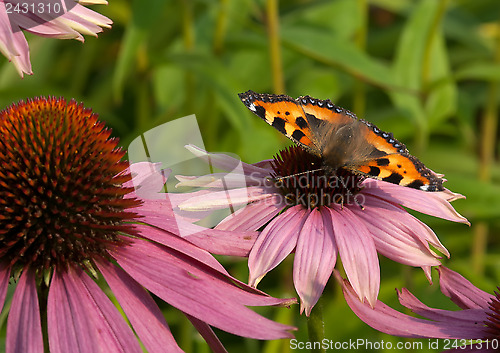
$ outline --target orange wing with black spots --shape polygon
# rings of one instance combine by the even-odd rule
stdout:
[[[335,105],[329,100],[320,100],[307,96],[294,99],[285,95],[258,94],[252,91],[238,94],[243,103],[254,113],[296,143],[310,152],[322,158],[325,169],[334,170],[342,168],[364,176],[426,191],[437,191],[444,190],[441,179],[414,156],[410,155],[404,144],[395,139],[392,133],[388,133],[381,130],[372,123],[359,119],[351,112]]]
[[[307,122],[305,114],[301,106],[293,99],[286,95],[278,95],[258,94],[252,91],[239,94],[240,99],[246,105],[248,109],[286,136],[299,145],[305,148],[312,153],[321,156],[320,149],[316,147],[313,141],[313,134],[310,128],[310,124]]]

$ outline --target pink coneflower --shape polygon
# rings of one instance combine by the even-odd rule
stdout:
[[[38,98],[13,105],[0,113],[0,264],[0,306],[4,303],[9,283],[15,287],[7,323],[6,352],[118,352],[143,352],[136,335],[149,352],[171,352],[180,351],[161,312],[148,291],[181,310],[205,338],[215,352],[225,351],[209,325],[239,335],[261,339],[290,338],[290,327],[266,319],[246,307],[257,305],[283,305],[291,301],[272,298],[233,279],[209,253],[168,231],[146,224],[149,218],[138,216],[150,212],[135,195],[127,162],[120,161],[126,152],[117,147],[118,142],[90,110],[76,103],[54,98]],[[107,283],[130,322],[131,328],[95,280],[102,276]],[[151,165],[144,163],[130,166],[135,178],[143,181],[133,184],[146,187]]]
[[[180,186],[208,186],[212,192],[187,198],[177,206],[182,211],[204,212],[228,207],[228,198],[233,208],[249,203],[249,205],[222,220],[215,228],[219,230],[234,231],[262,230],[249,254],[249,285],[256,286],[266,273],[275,267],[291,253],[295,252],[293,275],[294,284],[301,301],[301,309],[308,315],[320,296],[333,270],[339,254],[350,283],[361,300],[375,306],[379,289],[380,275],[377,253],[403,264],[421,267],[430,278],[430,266],[440,265],[439,256],[430,248],[429,244],[447,256],[448,252],[430,228],[405,211],[403,206],[431,215],[456,222],[469,223],[454,210],[449,202],[463,196],[446,190],[441,192],[427,192],[371,179],[367,179],[342,171],[335,175],[328,175],[320,168],[322,161],[299,147],[292,147],[282,152],[273,161],[264,161],[253,165],[243,164],[240,180],[244,183],[235,183],[236,177],[225,177],[229,182],[214,182],[221,175],[205,176],[200,178],[179,176]],[[202,158],[209,159],[212,164],[223,169],[236,164],[229,156],[210,154],[190,146],[191,150]]]
[[[441,291],[463,310],[453,311],[431,308],[421,302],[405,288],[397,291],[400,303],[417,314],[430,320],[417,318],[398,312],[378,300],[374,308],[360,302],[349,283],[341,278],[339,274],[334,273],[341,284],[348,304],[358,317],[373,328],[388,334],[402,337],[452,339],[462,346],[448,351],[451,352],[498,352],[500,348],[500,291],[492,295],[479,289],[461,275],[441,265],[438,269],[440,276],[440,283]],[[468,347],[464,346],[466,340],[481,340],[483,342],[472,344]]]
[[[8,60],[13,62],[21,77],[25,73],[31,75],[32,71],[29,54],[29,47],[22,30],[44,37],[63,39],[75,39],[84,42],[83,34],[95,36],[102,31],[102,27],[110,28],[112,23],[110,19],[81,5],[98,4],[107,4],[106,0],[87,0],[83,1],[69,0],[51,0],[47,1],[31,0],[0,0],[0,51],[6,56]]]

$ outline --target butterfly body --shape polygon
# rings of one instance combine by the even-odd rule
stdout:
[[[248,109],[310,153],[320,157],[323,162],[323,168],[333,172],[340,168],[345,169],[356,174],[426,191],[443,191],[443,180],[416,158],[409,153],[404,144],[395,139],[392,133],[384,132],[370,122],[357,118],[355,114],[334,104],[329,100],[321,100],[306,96],[295,99],[285,95],[259,94],[252,91],[248,91],[238,95]]]

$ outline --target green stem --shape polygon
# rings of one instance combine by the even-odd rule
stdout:
[[[195,34],[194,29],[195,27],[193,17],[193,4],[192,0],[181,0],[182,16],[182,30],[183,42],[186,53],[190,53],[194,50],[195,44]],[[194,76],[192,72],[187,71],[185,74],[185,105],[187,113],[192,107],[192,102],[194,101],[195,93],[195,85]]]
[[[355,35],[355,42],[357,46],[361,51],[365,51],[368,25],[368,21],[367,10],[368,12],[367,0],[357,0],[358,8],[358,14],[360,17],[360,26],[357,31]],[[358,116],[363,117],[365,114],[366,100],[365,87],[365,83],[361,79],[357,78],[354,84],[353,110]]]
[[[268,34],[270,50],[271,67],[272,71],[273,89],[274,93],[278,94],[281,93],[285,93],[284,79],[281,56],[281,51],[279,31],[279,10],[278,0],[267,0],[267,18]]]
[[[442,20],[447,9],[449,0],[441,0],[438,5],[438,9],[430,27],[428,32],[424,50],[421,70],[422,76],[422,83],[421,85],[423,94],[422,97],[423,105],[425,105],[425,100],[427,99],[430,82],[432,62],[432,50],[436,35],[439,31],[439,27],[441,26]],[[428,144],[429,138],[429,129],[426,119],[419,119],[419,129],[417,130],[416,141],[416,146],[415,150],[418,155],[424,152]]]
[[[322,301],[321,298],[318,302],[313,308],[307,320],[308,333],[309,337],[309,341],[312,345],[311,353],[326,353],[325,349],[322,347],[321,342],[322,342],[325,337],[324,328]],[[315,342],[319,342],[319,344]]]
[[[481,121],[480,148],[479,173],[478,178],[484,182],[491,182],[491,169],[494,161],[494,157],[496,146],[496,134],[498,126],[498,115],[499,111],[497,99],[499,91],[499,81],[492,81],[489,86],[485,111]],[[484,270],[484,260],[487,249],[489,227],[487,223],[483,222],[479,222],[475,227],[474,232],[474,236],[472,250],[472,262],[474,271],[479,274],[482,274]],[[497,36],[495,47],[494,64],[500,64],[500,36]]]
[[[496,135],[498,123],[498,105],[497,98],[499,90],[499,81],[492,81],[489,86],[486,108],[481,122],[480,155],[479,179],[483,181],[491,181],[491,169],[494,157],[496,145]],[[494,61],[496,65],[500,65],[500,36],[497,36]]]
[[[429,29],[425,45],[424,52],[422,67],[422,86],[424,89],[424,93],[427,90],[430,79],[430,71],[432,59],[431,57],[432,51],[432,46],[435,39],[436,34],[438,31],[447,8],[448,2],[450,0],[441,0],[438,5],[439,7],[437,12]]]
[[[219,0],[219,7],[215,27],[213,47],[214,54],[217,56],[221,54],[223,50],[224,42],[228,20],[228,0]]]
[[[40,286],[39,293],[38,291],[39,297],[40,313],[40,317],[42,329],[43,342],[44,346],[44,352],[49,352],[48,330],[47,311],[48,292],[49,288],[42,279]]]

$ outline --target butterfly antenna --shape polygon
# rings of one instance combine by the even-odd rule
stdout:
[[[293,174],[285,176],[283,176],[278,178],[274,178],[272,179],[277,180],[281,181],[285,179],[291,178],[292,177],[306,174],[318,171],[324,170],[324,168],[320,168],[316,169],[310,170],[304,172]]]

